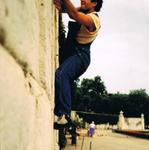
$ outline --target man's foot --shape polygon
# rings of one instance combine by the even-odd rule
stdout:
[[[67,128],[69,133],[72,134],[78,134],[76,132],[76,128],[75,124],[74,124],[69,116],[65,115],[62,115],[58,117],[57,122],[54,123],[54,129],[60,130],[61,129]]]
[[[55,123],[54,121],[54,129],[61,129],[68,126],[69,123],[71,119],[69,119],[69,117],[65,115],[61,115],[61,117],[60,115]]]
[[[54,124],[54,129],[60,129],[67,128],[70,134],[76,133],[76,129],[75,125],[72,121],[70,117],[67,115],[63,115],[59,116],[57,120]]]
[[[68,122],[65,115],[60,115],[62,116],[59,116],[57,120],[57,124],[64,125],[68,123]]]

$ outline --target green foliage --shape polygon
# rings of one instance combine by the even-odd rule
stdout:
[[[92,111],[94,108],[94,102],[98,101],[102,95],[106,95],[107,93],[106,88],[103,81],[102,81],[100,76],[97,76],[93,79],[83,79],[80,84],[79,80],[75,82],[76,90],[75,97],[75,101],[73,101],[73,109],[78,110],[88,111]]]
[[[84,123],[83,119],[77,119],[73,121],[73,122],[76,126],[80,128],[84,128],[85,126],[85,121]]]
[[[131,90],[129,94],[129,95],[133,95],[136,96],[134,95],[139,96],[147,97],[148,96],[145,89],[138,89],[140,90],[136,89],[138,90]]]
[[[121,110],[123,111],[125,116],[128,117],[140,117],[141,113],[143,113],[145,117],[146,124],[149,124],[149,118],[146,116],[149,116],[149,97],[145,89],[139,89],[131,91],[130,92],[129,94],[123,94],[119,93],[109,94],[106,90],[106,88],[103,81],[102,81],[100,76],[97,76],[93,79],[83,79],[81,82],[79,81],[76,82],[76,87],[75,99],[73,102],[73,109],[75,110],[88,112],[92,112],[106,114],[114,114],[118,115]]]
[[[104,85],[104,82],[102,81],[100,76],[97,76],[93,79],[83,79],[81,83],[80,87],[82,91],[82,94],[85,94],[90,93],[94,95],[102,95],[107,93],[106,89]]]
[[[130,91],[129,96],[128,94],[127,109],[128,107],[127,114],[129,116],[140,116],[140,113],[146,113],[149,111],[146,112],[146,103],[149,107],[149,98],[145,90],[143,89],[139,89],[141,90],[136,90]]]

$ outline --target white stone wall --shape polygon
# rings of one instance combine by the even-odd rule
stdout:
[[[0,0],[0,150],[52,150],[56,149],[54,139],[55,134],[53,128],[53,123],[54,117],[53,113],[54,103],[54,74],[57,63],[58,35],[58,16],[53,4],[53,0]]]
[[[140,118],[134,118],[136,117],[130,118],[131,117],[128,118],[124,117],[123,113],[121,110],[119,117],[118,123],[117,126],[118,124],[118,129],[121,130],[144,130],[145,129],[144,124],[145,124],[144,121],[144,116],[142,113]]]

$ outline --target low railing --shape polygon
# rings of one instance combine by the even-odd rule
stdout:
[[[149,130],[145,131],[147,130],[140,131],[136,130],[113,130],[113,132],[120,133],[131,136],[139,137],[140,138],[149,139]]]

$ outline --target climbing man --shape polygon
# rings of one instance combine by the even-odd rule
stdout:
[[[55,107],[54,112],[58,117],[56,124],[61,125],[66,125],[70,126],[70,129],[74,129],[72,127],[72,122],[70,117],[71,109],[71,102],[73,99],[73,82],[86,71],[90,63],[90,46],[97,36],[97,34],[101,26],[100,24],[100,20],[98,15],[97,12],[99,12],[102,6],[103,0],[81,0],[81,5],[79,8],[75,8],[71,0],[54,0],[54,3],[56,7],[59,11],[63,12],[62,7],[65,8],[65,11],[74,22],[69,22],[68,27],[68,32],[64,49],[65,57],[64,61],[56,71],[55,80]]]

